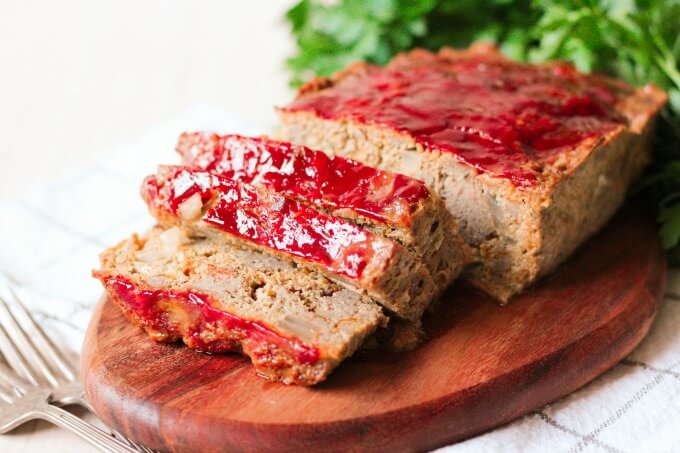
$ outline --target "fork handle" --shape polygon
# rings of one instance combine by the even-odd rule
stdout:
[[[69,389],[64,391],[57,389],[52,393],[50,403],[61,407],[72,404],[81,406],[96,416],[96,413],[85,396],[84,390],[76,391]],[[112,433],[114,437],[125,442],[131,446],[136,447],[143,452],[150,451],[139,444],[137,444],[116,431],[112,430]]]
[[[104,452],[123,453],[139,453],[139,450],[135,449],[95,426],[58,407],[47,404],[36,412],[36,416],[74,433],[83,439]]]

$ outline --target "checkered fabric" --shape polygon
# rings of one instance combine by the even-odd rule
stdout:
[[[139,184],[145,175],[153,172],[159,163],[176,163],[179,159],[172,150],[180,131],[196,129],[258,134],[258,128],[243,124],[233,117],[215,109],[198,107],[155,129],[134,142],[106,154],[103,159],[91,163],[65,177],[39,185],[17,200],[0,204],[0,269],[20,283],[22,299],[50,334],[74,354],[79,350],[91,313],[102,294],[101,285],[89,275],[98,265],[98,253],[108,246],[128,237],[133,231],[142,232],[149,228],[152,222],[138,193]],[[652,330],[640,346],[617,366],[577,392],[496,430],[441,450],[452,453],[496,451],[511,452],[598,452],[680,452],[680,272],[672,271],[669,275],[667,294]]]

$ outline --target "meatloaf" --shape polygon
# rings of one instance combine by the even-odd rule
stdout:
[[[343,157],[330,157],[321,151],[265,138],[194,132],[181,134],[177,147],[185,164],[251,184],[264,185],[282,194],[340,217],[351,220],[378,234],[395,240],[415,252],[427,267],[440,292],[449,286],[469,260],[469,249],[459,234],[459,229],[439,197],[432,193],[422,181],[403,175],[380,170]]]
[[[351,222],[314,209],[264,186],[257,187],[214,173],[177,166],[160,167],[158,174],[150,176],[143,183],[142,194],[152,214],[163,227],[180,226],[194,236],[209,237],[271,253],[323,272],[332,278],[370,296],[398,316],[417,323],[436,293],[436,286],[431,276],[419,258],[403,246]]]
[[[183,340],[189,347],[210,352],[239,351],[250,357],[258,373],[270,379],[290,383],[310,385],[322,381],[345,358],[351,355],[368,336],[387,321],[379,306],[367,298],[336,284],[318,273],[297,268],[291,264],[263,254],[237,248],[225,248],[223,243],[207,238],[189,238],[176,228],[165,230],[156,227],[146,238],[134,236],[101,254],[101,268],[93,274],[102,281],[111,300],[116,303],[133,323],[144,328],[154,341],[167,342]]]
[[[439,53],[417,50],[398,55],[385,68],[359,62],[329,78],[317,78],[301,88],[295,100],[279,110],[281,125],[279,138],[351,158],[364,163],[424,180],[443,200],[460,225],[464,237],[476,250],[480,263],[468,269],[467,279],[503,302],[558,266],[573,250],[602,227],[622,203],[628,187],[650,159],[650,141],[655,116],[665,103],[667,95],[651,84],[638,89],[601,75],[584,75],[567,63],[532,65],[505,60],[491,45],[477,45],[465,50],[442,49]]]

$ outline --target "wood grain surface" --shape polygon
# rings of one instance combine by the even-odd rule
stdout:
[[[139,329],[129,324],[114,305],[104,299],[93,316],[84,346],[82,369],[87,395],[100,418],[114,428],[152,448],[176,451],[413,451],[429,449],[469,437],[509,421],[572,392],[613,366],[637,345],[649,329],[662,297],[666,268],[653,225],[639,210],[624,210],[603,233],[592,239],[553,275],[505,307],[499,307],[484,296],[460,283],[449,290],[437,312],[425,318],[428,341],[414,352],[400,355],[360,353],[339,367],[326,383],[310,388],[271,383],[255,375],[247,359],[231,354],[209,356],[178,345],[153,344]]]

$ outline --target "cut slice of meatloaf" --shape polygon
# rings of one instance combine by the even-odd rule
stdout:
[[[180,226],[195,236],[211,237],[276,255],[323,272],[330,277],[348,284],[372,297],[385,307],[404,319],[417,322],[435,295],[436,287],[430,274],[420,260],[404,247],[351,222],[314,209],[263,186],[257,187],[209,172],[182,167],[161,166],[158,174],[147,178],[142,186],[142,194],[152,214],[162,226]]]
[[[264,185],[301,202],[353,221],[379,234],[393,239],[415,252],[427,267],[441,292],[449,286],[470,259],[468,247],[459,234],[459,229],[439,197],[433,194],[422,181],[403,175],[380,170],[343,157],[330,157],[322,152],[284,142],[261,138],[195,132],[181,134],[176,150],[182,155],[184,164],[213,172],[254,185]]]
[[[103,284],[110,299],[118,305],[132,322],[141,327],[156,341],[167,342],[183,340],[189,347],[210,352],[238,351],[249,356],[258,373],[270,379],[289,383],[310,385],[323,381],[342,360],[351,355],[377,327],[385,325],[387,321],[379,306],[366,297],[344,288],[315,272],[300,269],[291,264],[258,252],[226,247],[221,242],[206,238],[188,238],[177,228],[166,230],[156,228],[145,238],[134,236],[101,254],[101,269],[93,273]]]
[[[492,46],[484,45],[460,51],[442,49],[438,54],[417,50],[399,55],[384,68],[362,63],[353,65],[330,78],[319,78],[302,87],[293,103],[280,109],[280,138],[355,159],[363,163],[421,179],[443,199],[461,227],[464,238],[478,251],[480,264],[469,268],[468,280],[503,302],[560,264],[580,244],[601,228],[621,205],[631,181],[637,177],[650,158],[650,138],[655,116],[665,103],[666,94],[652,86],[635,89],[603,75],[583,75],[564,62],[539,65],[522,64],[505,59]]]

